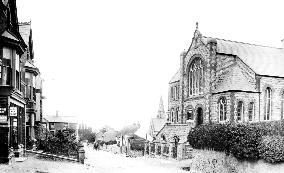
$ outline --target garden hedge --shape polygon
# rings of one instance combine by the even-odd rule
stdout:
[[[75,129],[67,129],[65,130],[58,130],[54,136],[48,136],[48,138],[46,140],[42,141],[41,146],[44,151],[47,152],[54,154],[64,155],[67,156],[76,157],[77,155],[78,148],[78,144],[76,141]]]
[[[248,123],[236,124],[206,124],[198,126],[194,128],[189,132],[188,137],[188,141],[193,148],[200,149],[212,149],[216,151],[223,151],[227,153],[232,155],[241,160],[257,160],[261,158],[268,161],[270,159],[266,159],[269,155],[264,153],[269,152],[265,146],[269,146],[274,145],[265,141],[263,141],[265,136],[284,136],[284,121],[273,121],[269,122]],[[266,142],[266,143],[262,145],[263,142]],[[276,143],[282,143],[280,142],[273,142]],[[262,150],[260,151],[260,145]]]
[[[283,162],[284,160],[284,137],[279,135],[275,135],[271,136],[264,136],[260,145],[259,148],[260,157],[264,159],[266,161],[272,163]]]

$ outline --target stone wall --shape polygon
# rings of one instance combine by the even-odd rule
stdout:
[[[279,120],[281,119],[282,105],[281,107],[282,100],[281,102],[284,89],[284,80],[283,78],[267,77],[258,77],[260,78],[259,82],[260,98],[260,110],[259,108],[260,114],[260,120],[264,120],[264,116],[265,98],[265,90],[268,86],[269,87],[272,89],[272,113],[271,120]]]
[[[176,82],[170,83],[169,87],[168,100],[168,108],[169,114],[168,116],[170,117],[167,117],[170,122],[171,120],[171,113],[173,110],[173,123],[178,123],[180,121],[180,117],[177,119],[179,119],[177,122],[176,112],[177,110],[181,110],[180,105],[181,100],[180,98],[180,82],[178,81]],[[173,86],[173,88],[177,87],[178,91],[178,95],[179,95],[177,98],[176,96],[172,97],[171,89]],[[179,112],[180,114],[180,111]]]

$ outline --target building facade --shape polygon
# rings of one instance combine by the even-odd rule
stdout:
[[[156,134],[156,142],[173,142],[186,143],[188,131],[193,127],[206,123],[246,123],[268,121],[282,120],[284,115],[284,40],[282,40],[283,47],[278,48],[270,47],[215,38],[203,36],[198,29],[198,23],[191,44],[187,51],[183,51],[180,56],[180,67],[178,71],[170,81],[169,86],[169,100],[168,109],[169,113],[166,125]]]
[[[55,135],[57,131],[67,129],[67,128],[75,130],[75,134],[76,134],[78,140],[78,136],[79,124],[77,118],[73,116],[59,116],[57,111],[57,114],[54,116],[44,116],[43,119],[45,119],[45,125],[47,129],[51,134]]]
[[[19,152],[19,149],[22,149],[26,147],[26,139],[28,135],[26,125],[29,118],[28,114],[30,107],[30,100],[26,99],[29,92],[29,84],[26,79],[26,75],[30,69],[26,67],[26,62],[33,58],[32,40],[30,27],[26,28],[26,24],[18,23],[17,13],[16,0],[8,0],[4,1],[0,1],[0,162],[8,162],[14,154]],[[32,73],[39,73],[38,69],[36,68],[31,69]]]
[[[27,46],[21,36],[19,32],[19,28],[18,24],[16,2],[15,0],[8,1],[0,1],[0,63],[1,61],[0,69],[1,76],[0,82],[1,86],[0,87],[0,129],[0,162],[7,162],[11,156],[13,150],[17,149],[20,144],[25,145],[25,107],[26,103],[24,97],[22,88],[22,83],[23,79],[21,77],[22,67],[20,58],[24,53]]]
[[[28,141],[32,141],[36,138],[35,133],[35,126],[39,124],[41,124],[40,123],[42,119],[42,98],[43,100],[42,91],[42,79],[40,76],[40,72],[38,68],[34,65],[34,60],[35,56],[34,55],[33,44],[32,33],[31,22],[25,22],[23,23],[19,23],[19,30],[21,35],[27,46],[27,48],[21,58],[23,68],[22,73],[22,79],[24,79],[23,84],[24,85],[23,89],[23,93],[25,98],[26,104],[26,137]]]

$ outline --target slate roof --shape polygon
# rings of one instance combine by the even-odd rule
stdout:
[[[19,30],[20,34],[22,37],[26,45],[29,45],[29,38],[31,33],[30,29],[31,31],[31,23],[29,22],[25,22],[23,23],[19,23]]]
[[[147,132],[151,135],[153,135],[152,137],[156,136],[156,135],[163,127],[167,121],[166,118],[152,118],[150,124],[149,132]]]
[[[26,61],[25,64],[26,67],[35,68],[36,70],[37,67],[32,63],[28,61]]]
[[[177,125],[173,124],[165,124],[162,129],[159,131],[157,135],[162,134],[162,133],[166,135],[166,138],[167,142],[174,142],[174,137],[175,135],[179,137],[180,140],[178,141],[182,143],[187,142],[187,138],[189,130],[193,127],[186,125],[188,124],[181,124]],[[176,128],[179,126],[180,126],[180,128]],[[159,140],[158,138],[157,141]],[[181,130],[182,129],[184,130]]]
[[[173,83],[179,81],[180,79],[180,70],[178,70],[174,76],[172,78],[169,83]]]
[[[256,92],[256,90],[253,85],[249,83],[246,77],[247,74],[242,72],[242,70],[237,66],[233,66],[235,67],[231,67],[228,71],[226,71],[220,75],[216,83],[218,84],[214,87],[217,88],[213,91],[216,93],[224,91],[232,90],[236,90],[247,91]]]
[[[44,118],[49,122],[57,122],[72,123],[78,123],[77,117],[71,116],[46,116],[42,117]]]
[[[258,45],[252,44],[233,41],[215,38],[207,37],[203,37],[206,42],[210,39],[216,39],[217,43],[217,52],[220,53],[230,54],[238,56],[241,60],[245,63],[257,74],[262,75],[275,76],[284,77],[284,49],[282,48],[278,48]]]
[[[17,38],[12,34],[8,31],[4,31],[1,35],[1,36],[17,41],[19,41],[18,38]]]

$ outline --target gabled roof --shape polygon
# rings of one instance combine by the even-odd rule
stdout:
[[[178,82],[180,79],[180,70],[178,70],[174,76],[172,78],[169,83],[171,83]]]
[[[237,56],[246,64],[257,74],[262,75],[275,76],[284,77],[284,49],[282,48],[278,48],[258,45],[252,44],[233,41],[215,38],[207,37],[203,37],[206,41],[207,43],[210,38],[210,40],[215,39],[217,43],[217,52],[220,53],[235,55]]]
[[[16,38],[13,34],[8,31],[4,31],[1,36],[11,39],[15,41],[19,41],[20,40]]]
[[[22,22],[24,23],[19,23],[19,30],[20,34],[22,37],[26,45],[29,45],[29,40],[31,32],[31,23],[29,22]]]

